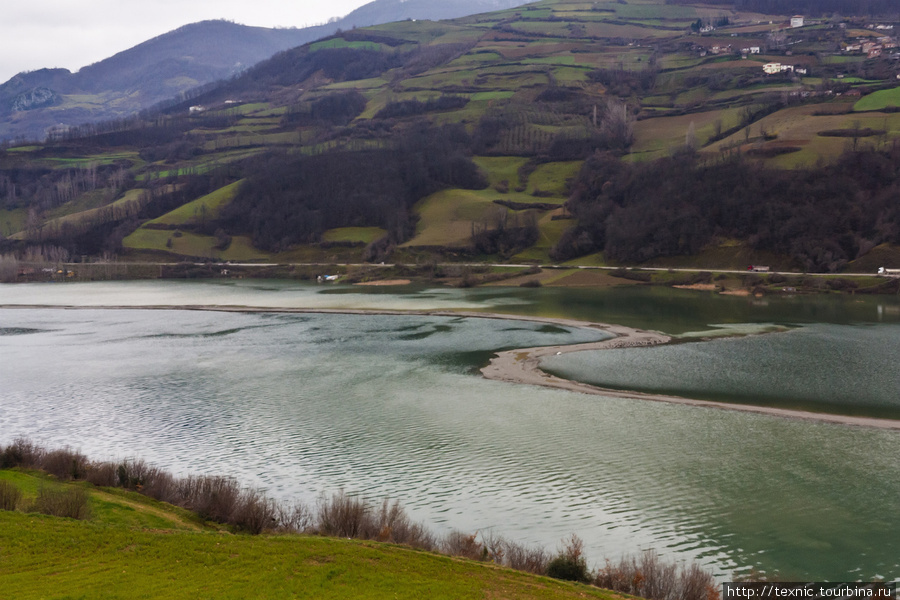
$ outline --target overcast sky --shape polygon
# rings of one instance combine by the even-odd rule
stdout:
[[[370,0],[45,0],[0,0],[0,84],[19,72],[44,68],[61,67],[74,71],[186,24],[208,19],[227,19],[241,24],[271,27],[302,27],[326,22],[329,18],[343,16]]]

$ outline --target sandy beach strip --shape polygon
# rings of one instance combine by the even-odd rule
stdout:
[[[0,309],[43,309],[92,310],[188,310],[222,312],[376,315],[400,316],[404,315],[495,319],[534,322],[603,331],[615,337],[597,342],[524,348],[499,352],[481,372],[486,379],[545,387],[600,396],[671,403],[699,407],[746,412],[778,417],[892,430],[900,430],[900,420],[822,413],[792,409],[692,399],[684,397],[605,388],[554,376],[542,370],[539,365],[544,357],[574,352],[660,345],[671,341],[671,337],[659,332],[636,329],[626,326],[591,322],[562,318],[467,311],[439,310],[412,310],[233,306],[199,305],[110,305],[100,306],[64,305],[0,305]]]
[[[692,399],[684,397],[606,388],[554,376],[542,370],[539,365],[544,357],[572,352],[656,345],[669,342],[670,338],[660,333],[638,330],[622,326],[597,324],[591,326],[619,336],[609,340],[590,343],[517,349],[498,353],[481,371],[485,378],[513,383],[534,385],[600,396],[662,402],[692,406],[754,413],[778,417],[892,430],[900,430],[900,420],[822,413],[792,409]]]

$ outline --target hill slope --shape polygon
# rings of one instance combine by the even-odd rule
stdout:
[[[898,178],[900,115],[895,111],[898,41],[889,25],[864,19],[823,17],[793,28],[788,18],[742,11],[730,6],[641,0],[584,4],[567,0],[548,1],[447,21],[406,21],[349,30],[279,53],[228,81],[150,118],[83,128],[57,144],[9,149],[0,159],[0,226],[16,247],[49,241],[76,255],[123,251],[133,257],[279,260],[283,262],[384,260],[429,261],[434,257],[545,262],[584,258],[592,264],[658,264],[678,255],[732,256],[726,267],[755,256],[779,268],[837,271],[878,245],[900,243],[900,214],[889,201]],[[177,209],[240,180],[245,182],[206,216]]]
[[[5,470],[0,472],[0,481],[14,485],[24,493],[20,505],[31,501],[41,488],[87,490],[92,516],[84,521],[0,509],[0,545],[4,557],[0,564],[0,596],[20,599],[68,597],[114,598],[336,598],[541,598],[551,599],[590,598],[617,600],[623,596],[606,591],[474,562],[382,543],[295,535],[235,535],[213,529],[191,513],[131,492],[82,484],[62,484],[44,475]]]
[[[0,86],[0,141],[23,136],[28,139],[43,139],[50,127],[77,125],[126,116],[204,84],[229,77],[276,53],[333,33],[338,30],[408,19],[445,19],[522,4],[526,0],[448,0],[438,3],[427,0],[374,0],[343,17],[319,26],[277,29],[247,26],[225,21],[205,21],[184,26],[72,73],[65,69],[43,69],[19,74]]]

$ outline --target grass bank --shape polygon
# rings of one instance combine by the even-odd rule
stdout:
[[[538,598],[557,599],[580,598],[621,598],[612,592],[549,579],[481,563],[448,557],[383,543],[308,536],[241,536],[218,533],[138,529],[0,510],[0,546],[4,555],[0,565],[0,597],[21,599],[38,598],[315,598],[319,599],[340,598]]]

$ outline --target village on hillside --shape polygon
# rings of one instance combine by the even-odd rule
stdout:
[[[804,78],[831,79],[839,80],[868,74],[872,79],[900,79],[900,45],[895,33],[895,24],[887,22],[869,22],[841,17],[812,19],[800,14],[781,21],[755,21],[734,23],[723,17],[712,18],[705,22],[700,19],[692,25],[692,32],[695,37],[691,49],[698,56],[739,57],[756,61],[765,60],[759,67],[766,75],[785,75],[805,84]],[[848,96],[859,96],[863,93],[858,89],[844,90]]]

